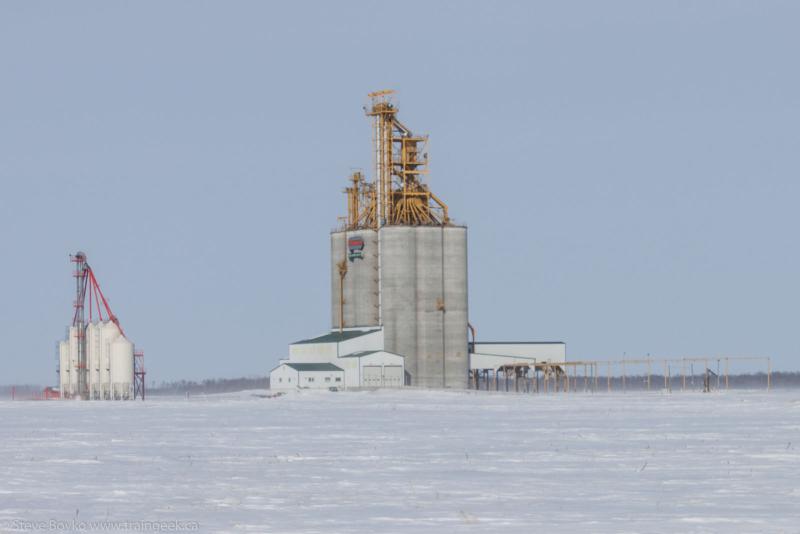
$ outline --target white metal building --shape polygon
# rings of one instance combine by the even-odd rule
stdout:
[[[372,350],[374,351],[361,351],[341,356],[342,365],[345,369],[348,384],[359,384],[363,387],[400,387],[404,385],[404,358],[397,354],[385,351]]]
[[[275,390],[302,389],[376,387],[402,387],[405,383],[405,369],[403,356],[383,350],[383,330],[379,328],[347,329],[341,332],[337,330],[314,338],[299,341],[290,345],[288,358],[280,361],[278,366],[270,372],[270,387]],[[328,373],[320,376],[314,373]]]
[[[270,374],[270,387],[274,390],[309,389],[325,389],[344,386],[344,370],[330,363],[292,363],[286,362],[273,369]]]

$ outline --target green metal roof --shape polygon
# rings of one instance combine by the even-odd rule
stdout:
[[[347,354],[339,357],[344,358],[352,358],[350,357],[358,358],[372,354],[380,352],[387,352],[385,353],[403,357],[401,355],[389,351],[381,350],[368,350],[364,351],[360,351]]]
[[[361,351],[348,354],[339,357],[344,358],[349,358],[353,357],[358,358],[379,352],[381,352],[382,351],[374,350],[371,350],[367,351]]]
[[[298,341],[292,344],[309,344],[341,342],[368,334],[380,331],[377,329],[373,329],[371,330],[349,330],[341,332],[333,332],[314,338]]]
[[[288,362],[284,364],[295,370],[300,371],[343,371],[342,369],[330,363],[288,363]]]

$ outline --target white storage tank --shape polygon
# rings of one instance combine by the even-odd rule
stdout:
[[[134,348],[132,343],[124,337],[120,336],[110,344],[110,372],[112,388],[112,397],[116,399],[123,399],[130,398],[132,394],[134,378]]]
[[[70,363],[69,342],[65,340],[59,341],[59,388],[62,395],[70,390]]]
[[[122,336],[119,329],[113,322],[109,321],[103,323],[101,334],[101,352],[99,360],[100,378],[102,385],[102,393],[101,398],[112,398],[112,385],[111,367],[112,361],[111,348],[113,343]]]
[[[134,381],[134,345],[122,335],[117,325],[109,320],[86,324],[85,336],[86,348],[86,380],[90,399],[128,399],[133,397]],[[59,376],[59,387],[63,398],[72,398],[78,395],[78,328],[69,327],[66,340],[59,341],[58,348]]]
[[[77,392],[78,375],[77,377],[79,351],[78,350],[78,329],[73,326],[69,328],[68,338],[69,352],[69,359],[68,372],[70,377],[68,393],[70,395],[75,395]]]
[[[100,384],[99,367],[101,348],[101,333],[102,323],[88,323],[86,330],[87,370],[86,374],[89,393],[91,399],[98,398],[101,390]]]

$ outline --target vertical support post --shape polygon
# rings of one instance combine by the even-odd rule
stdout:
[[[586,363],[584,363],[583,368],[583,374],[584,392],[588,391],[588,373],[589,371]]]
[[[622,361],[622,385],[623,393],[626,392],[626,384],[627,380],[626,371],[626,366],[624,358]]]
[[[669,385],[669,389],[667,390],[671,393],[672,392],[671,385],[671,366],[668,366]]]
[[[727,356],[725,359],[725,387],[727,391],[729,388],[729,359]]]
[[[649,357],[648,355],[647,368],[647,390],[650,391],[651,389],[651,362]]]
[[[767,356],[767,390],[769,391],[771,388],[771,358]]]
[[[611,361],[608,361],[607,370],[607,383],[608,391],[610,394],[611,390]]]
[[[668,388],[668,381],[667,383],[668,377],[667,378],[668,373],[668,368],[667,370],[668,365],[667,360],[663,360],[664,371],[664,389],[667,390]]]
[[[682,387],[682,391],[685,391],[686,381],[685,368],[685,364],[686,362],[684,357],[681,361],[681,373]]]
[[[578,379],[577,370],[578,372],[577,365],[578,364],[574,365],[573,366],[573,388],[576,393],[578,390],[578,382],[577,377]]]

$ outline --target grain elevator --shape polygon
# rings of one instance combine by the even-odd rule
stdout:
[[[371,92],[365,114],[372,120],[373,174],[371,181],[361,171],[352,173],[345,191],[347,209],[339,227],[330,234],[331,330],[327,333],[290,344],[288,358],[282,359],[270,374],[270,388],[279,389],[382,387],[467,388],[470,378],[510,367],[516,371],[535,368],[538,362],[565,360],[564,343],[504,342],[478,345],[468,318],[467,227],[453,223],[446,204],[433,193],[425,181],[428,171],[427,136],[417,135],[399,119],[392,91]]]
[[[126,400],[145,397],[145,374],[142,351],[135,351],[134,345],[127,337],[118,319],[111,309],[84,252],[78,252],[70,257],[74,265],[75,295],[72,323],[67,332],[66,339],[58,342],[58,372],[59,396],[63,399],[76,398],[90,400]]]
[[[467,228],[452,223],[445,203],[434,194],[423,180],[428,172],[427,137],[416,134],[398,119],[398,111],[392,100],[393,90],[371,93],[366,113],[372,119],[374,176],[370,182],[361,172],[354,172],[346,189],[347,213],[338,229],[330,233],[331,334],[292,344],[289,359],[281,361],[279,366],[293,364],[292,354],[301,354],[295,347],[307,346],[317,339],[325,339],[330,343],[343,343],[356,332],[361,332],[361,352],[379,352],[387,358],[382,364],[382,381],[377,385],[395,384],[393,358],[403,358],[403,385],[426,387],[464,388],[468,382]],[[319,348],[319,359],[342,367],[349,362],[347,353],[329,361],[322,355],[335,352]],[[361,379],[355,386],[364,386],[366,381]],[[374,371],[363,371],[366,377]]]
[[[368,184],[360,173],[355,173],[346,191],[348,212],[341,229],[331,234],[331,310],[333,328],[346,328],[379,326],[384,329],[384,350],[405,356],[406,384],[424,387],[465,387],[468,367],[467,228],[452,223],[446,206],[422,180],[428,171],[427,137],[415,134],[398,119],[398,111],[391,101],[391,90],[370,94],[371,104],[367,111],[373,122],[375,181]]]

